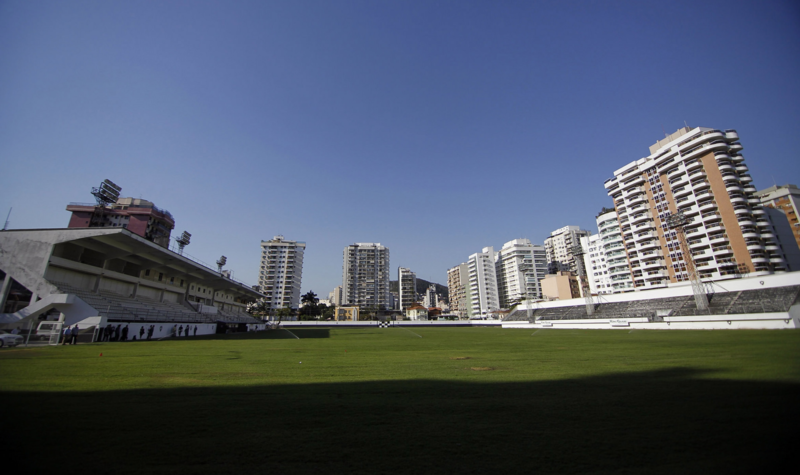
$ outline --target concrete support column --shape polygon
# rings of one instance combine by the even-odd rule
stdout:
[[[132,294],[132,298],[136,298],[137,297],[140,283],[138,282],[137,281],[134,285],[133,293]]]
[[[29,304],[31,304],[35,303],[38,299],[38,294],[36,293],[32,293],[31,298],[29,302]]]
[[[93,289],[94,292],[98,292],[102,278],[102,275],[97,275],[96,280],[94,284]]]
[[[6,274],[2,286],[2,290],[0,290],[0,313],[3,313],[12,284],[12,279],[9,274]]]

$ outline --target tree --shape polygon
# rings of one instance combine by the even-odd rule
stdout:
[[[319,299],[316,294],[312,291],[309,291],[301,297],[301,303],[305,304],[310,305],[316,306],[319,301]]]

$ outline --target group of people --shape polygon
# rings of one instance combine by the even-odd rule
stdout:
[[[129,331],[129,325],[122,326],[122,324],[114,325],[110,324],[98,329],[97,338],[98,342],[128,341]],[[179,325],[175,324],[170,330],[170,336],[187,337],[192,335],[197,336],[198,325]],[[64,330],[63,335],[63,344],[76,344],[79,331],[77,324],[72,327],[67,326]],[[138,332],[138,340],[144,340],[146,335],[146,339],[150,340],[153,336],[155,329],[155,325],[150,325],[145,331],[145,326],[141,326]],[[137,336],[134,334],[132,339],[136,340]]]
[[[175,336],[177,330],[177,336],[180,337],[184,336],[188,337],[192,331],[192,325],[186,325],[185,330],[183,325],[178,326],[174,325],[171,332],[172,336]],[[193,331],[193,335],[196,336],[198,327],[194,324]]]
[[[63,332],[63,341],[62,345],[73,344],[71,345],[77,344],[77,339],[79,332],[79,327],[77,324],[72,327],[67,326]]]
[[[98,333],[98,341],[128,341],[129,325],[126,324],[123,328],[121,324],[115,325],[108,325],[104,328],[100,329]],[[147,337],[147,341],[151,339],[153,335],[155,325],[150,325],[146,331]],[[139,340],[144,339],[145,331],[144,325],[139,330]],[[134,334],[133,338],[135,341],[136,337]]]

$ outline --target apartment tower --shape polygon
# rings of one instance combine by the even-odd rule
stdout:
[[[577,274],[578,270],[576,262],[571,250],[575,247],[580,245],[580,238],[591,235],[590,231],[582,230],[577,226],[565,226],[552,232],[550,236],[545,240],[544,245],[548,262],[548,273],[553,274],[560,272],[571,272]]]
[[[479,253],[474,254],[470,256],[467,262],[467,266],[469,278],[467,283],[469,299],[466,303],[470,316],[476,316],[487,317],[491,312],[500,308],[499,295],[497,287],[497,281],[495,267],[496,254],[493,247],[486,247]]]
[[[747,166],[741,153],[743,148],[735,130],[723,131],[700,127],[692,129],[685,127],[650,147],[650,155],[618,169],[604,185],[614,202],[636,290],[664,287],[668,284],[688,280],[686,262],[675,230],[666,227],[666,218],[673,213],[681,212],[691,221],[684,227],[686,239],[700,278],[717,280],[736,277],[744,273],[764,274],[786,270],[786,264],[775,238],[773,227],[755,192]]]
[[[796,185],[788,184],[780,186],[776,185],[760,191],[756,193],[769,217],[775,229],[778,242],[781,247],[790,271],[800,271],[800,222],[798,218],[800,214],[800,190]]]
[[[510,308],[515,304],[522,300],[542,298],[541,286],[540,282],[547,273],[547,265],[546,252],[544,246],[534,245],[527,239],[515,239],[504,244],[499,252],[495,263],[500,307],[505,308]]]
[[[399,267],[398,270],[399,306],[400,304],[399,310],[403,311],[412,306],[416,301],[416,275],[410,269]]]
[[[608,294],[624,292],[633,290],[633,282],[617,214],[614,209],[604,208],[596,219],[599,234],[581,237],[581,243],[584,250],[584,259],[589,286],[592,294]]]
[[[390,256],[389,249],[378,243],[356,243],[344,248],[343,277],[343,295],[344,305],[358,306],[364,308],[370,308],[385,309],[390,308],[389,275]]]
[[[287,308],[299,308],[304,251],[306,246],[305,242],[285,240],[283,235],[279,235],[270,240],[261,242],[261,266],[259,276],[259,290],[266,295],[266,301],[267,307],[272,309]]]
[[[448,270],[448,294],[450,301],[451,312],[459,316],[459,318],[470,317],[468,310],[467,303],[469,301],[468,294],[469,272],[467,263],[463,263]]]

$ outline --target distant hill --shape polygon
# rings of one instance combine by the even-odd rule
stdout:
[[[421,301],[431,282],[425,280],[417,277],[416,282],[416,291],[419,296]],[[435,283],[437,292],[449,302],[449,296],[448,287],[437,283]],[[390,283],[390,292],[399,292],[398,280],[391,280]]]

